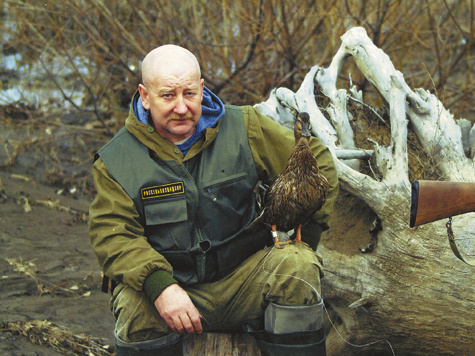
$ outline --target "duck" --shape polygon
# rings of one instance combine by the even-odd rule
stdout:
[[[301,243],[308,245],[301,240],[301,227],[306,222],[324,205],[329,192],[329,184],[325,176],[321,173],[315,157],[309,146],[312,129],[309,113],[299,112],[294,125],[295,144],[288,159],[286,167],[263,192],[260,200],[261,210],[258,216],[250,225],[261,224],[270,230],[276,247],[281,249],[285,244],[294,243]],[[295,229],[295,239],[286,241],[280,241],[277,232],[288,232]]]

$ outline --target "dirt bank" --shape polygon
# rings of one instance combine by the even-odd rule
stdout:
[[[100,291],[100,270],[89,244],[87,229],[87,224],[84,219],[90,200],[83,197],[75,198],[58,194],[57,189],[40,184],[33,179],[15,175],[2,171],[0,177],[3,188],[0,199],[0,323],[45,320],[67,328],[71,333],[88,335],[101,339],[103,344],[113,343],[113,319],[108,306],[108,296]],[[25,337],[9,332],[0,332],[0,355],[63,355],[44,345],[37,345],[31,342]]]

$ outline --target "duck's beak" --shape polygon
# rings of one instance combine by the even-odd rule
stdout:
[[[307,124],[303,124],[302,127],[302,137],[310,137],[311,135],[310,128],[309,130],[309,125]]]

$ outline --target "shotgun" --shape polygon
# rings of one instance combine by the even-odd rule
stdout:
[[[472,266],[475,266],[475,259],[467,260],[462,256],[457,247],[452,229],[451,221],[453,216],[475,211],[475,182],[455,182],[441,181],[417,180],[412,183],[410,219],[410,227],[414,227],[446,218],[450,218],[446,225],[450,245],[455,255],[462,261]]]
[[[412,183],[410,222],[410,227],[416,226],[461,214],[471,212],[475,212],[475,182],[453,182],[443,181],[417,180]]]

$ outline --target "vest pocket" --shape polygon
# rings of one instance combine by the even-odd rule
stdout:
[[[218,180],[214,180],[200,187],[201,192],[200,197],[200,204],[198,213],[200,224],[206,237],[216,241],[222,241],[234,235],[248,224],[253,216],[252,188],[254,184],[250,179],[249,175],[244,172],[239,172]]]
[[[248,178],[248,174],[245,172],[239,172],[229,176],[214,180],[215,181],[208,182],[204,184],[203,189],[208,192],[212,190],[221,188],[221,187],[230,185],[239,182]]]
[[[149,226],[167,224],[180,222],[187,221],[187,206],[185,196],[181,196],[183,197],[178,198],[162,200],[151,202],[147,202],[144,206],[145,224]]]
[[[153,248],[162,254],[168,251],[181,252],[187,252],[191,245],[189,229],[186,198],[183,196],[164,199],[162,199],[151,202],[147,202],[144,206],[145,224],[145,236],[148,236],[148,241]]]

